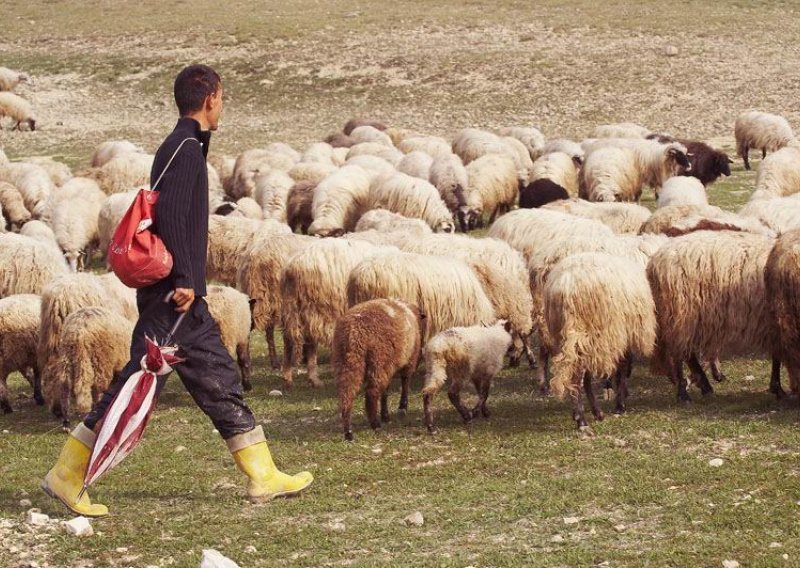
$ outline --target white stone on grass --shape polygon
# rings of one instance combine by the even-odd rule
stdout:
[[[80,537],[86,537],[94,535],[94,531],[89,521],[86,517],[80,516],[67,521],[63,522],[64,527],[69,534]]]
[[[408,526],[423,526],[424,522],[424,518],[421,512],[417,511],[410,514],[404,518],[404,523]]]
[[[202,553],[202,557],[199,568],[241,568],[234,561],[226,557],[219,552],[213,549],[204,549]]]
[[[723,459],[717,458],[713,458],[715,459],[711,459],[708,463],[709,466],[714,467],[721,467],[724,463]]]

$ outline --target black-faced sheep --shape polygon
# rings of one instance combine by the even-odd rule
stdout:
[[[409,383],[418,363],[425,324],[425,317],[415,305],[393,299],[377,299],[353,306],[337,321],[333,335],[332,359],[345,440],[354,440],[351,421],[353,402],[361,386],[365,384],[365,400],[366,414],[373,430],[381,427],[381,422],[389,422],[387,389],[393,377],[399,374],[401,379],[401,395],[398,413],[404,415],[407,409]],[[380,399],[380,417],[377,411]]]
[[[758,111],[749,111],[741,114],[737,117],[735,125],[735,135],[737,147],[737,154],[743,159],[746,170],[750,170],[749,155],[750,148],[762,149],[762,159],[766,157],[768,151],[772,152],[781,149],[795,139],[792,129],[787,120],[781,116]]]

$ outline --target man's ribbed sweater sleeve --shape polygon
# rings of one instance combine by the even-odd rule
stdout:
[[[203,167],[200,155],[184,147],[175,158],[159,187],[158,214],[157,221],[159,234],[173,257],[173,267],[170,278],[175,288],[193,288],[192,259],[191,255],[190,232],[188,228],[191,204],[195,199],[194,195],[197,183],[198,173]]]

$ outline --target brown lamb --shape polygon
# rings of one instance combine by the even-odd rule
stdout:
[[[398,413],[404,416],[408,405],[408,386],[419,360],[426,316],[415,305],[393,299],[375,299],[354,306],[338,320],[334,331],[332,357],[345,440],[350,441],[354,439],[351,419],[353,403],[361,385],[365,384],[365,405],[367,417],[373,430],[381,427],[381,422],[389,422],[387,389],[393,377],[398,373],[401,378],[401,395]],[[378,402],[380,398],[380,419],[378,415]]]
[[[765,269],[765,282],[770,311],[778,328],[780,345],[781,360],[787,367],[791,392],[800,395],[800,230],[794,230],[780,235],[769,256]],[[778,386],[773,392],[781,398],[783,393]]]
[[[310,181],[299,181],[289,191],[287,202],[287,222],[293,233],[299,228],[302,234],[308,234],[308,229],[313,221],[312,212],[312,208],[313,196],[317,183]]]

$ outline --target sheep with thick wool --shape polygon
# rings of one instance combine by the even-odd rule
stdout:
[[[780,355],[782,363],[786,366],[790,381],[790,389],[794,395],[800,394],[800,230],[794,230],[781,235],[777,240],[768,257],[764,274],[766,290],[770,313],[777,328],[780,345]],[[782,389],[775,389],[778,396],[782,396]]]
[[[540,179],[548,179],[553,182],[566,189],[570,196],[577,196],[579,188],[579,178],[581,163],[574,157],[562,152],[551,152],[540,157],[532,164],[530,177],[528,181],[532,183]]]
[[[32,106],[30,102],[16,94],[8,91],[0,91],[0,121],[7,117],[12,119],[15,123],[13,130],[22,130],[21,124],[26,123],[30,131],[35,131],[37,118]]]
[[[287,174],[297,183],[304,181],[312,182],[316,185],[326,177],[337,171],[338,167],[332,163],[318,162],[314,161],[308,162],[302,161],[296,164]]]
[[[675,176],[670,178],[665,182],[658,195],[657,204],[658,208],[676,205],[684,205],[707,206],[708,202],[705,188],[702,182],[698,178],[687,176]]]
[[[397,165],[404,155],[401,151],[392,146],[373,142],[366,142],[356,144],[350,147],[347,154],[347,161],[355,157],[365,155],[378,157],[384,159],[393,166]]]
[[[55,278],[69,272],[64,258],[58,249],[51,244],[30,237],[8,233],[0,235],[0,299],[16,294],[40,294],[45,287]]]
[[[73,177],[72,171],[67,164],[58,161],[49,156],[38,156],[25,159],[26,162],[41,166],[48,174],[55,186],[62,186]]]
[[[417,177],[425,180],[429,180],[430,170],[433,162],[433,158],[425,152],[419,151],[412,151],[404,156],[397,165],[397,171],[404,173],[413,177]]]
[[[254,178],[255,188],[253,197],[263,211],[263,218],[276,220],[285,223],[287,219],[286,210],[289,192],[293,186],[295,182],[287,173],[277,170],[269,170],[269,171],[257,173]],[[240,201],[247,198],[241,198]]]
[[[603,202],[592,202],[577,198],[556,201],[543,206],[543,209],[562,212],[584,218],[597,220],[609,226],[616,234],[638,234],[641,228],[651,215],[650,211],[646,208],[637,204],[631,203]]]
[[[652,133],[650,130],[635,123],[626,122],[624,123],[619,123],[600,125],[594,128],[590,135],[590,138],[635,138],[643,139]]]
[[[795,136],[787,120],[781,116],[759,111],[747,111],[737,117],[734,130],[737,148],[737,153],[743,160],[746,169],[750,171],[749,152],[751,148],[762,150],[762,159],[766,157],[768,151],[773,152],[778,150],[795,140]]]
[[[443,138],[435,136],[414,136],[402,140],[397,146],[403,153],[408,154],[413,152],[420,151],[435,159],[440,156],[452,154],[451,145]]]
[[[656,308],[644,268],[641,264],[623,258],[601,253],[583,253],[567,257],[553,268],[544,287],[544,311],[549,333],[555,344],[554,371],[552,386],[553,392],[562,399],[568,392],[573,402],[573,416],[579,428],[588,427],[584,414],[581,386],[589,401],[593,414],[597,420],[602,420],[603,416],[594,394],[591,380],[613,377],[622,361],[633,355],[649,357],[653,352],[657,336]],[[628,381],[624,379],[617,384],[617,412],[624,412]]]
[[[308,164],[312,163],[326,165],[334,165],[333,156],[333,152],[334,148],[329,144],[324,142],[317,142],[308,146],[303,152],[297,165],[302,164]]]
[[[524,187],[530,178],[533,164],[529,153],[526,147],[517,138],[509,137],[500,137],[501,143],[506,147],[506,155],[512,158],[516,167],[519,187]]]
[[[583,182],[581,186],[581,197],[594,201],[638,201],[641,195],[643,186],[648,185],[658,191],[669,177],[683,174],[690,166],[685,147],[677,142],[663,145],[657,142],[645,140],[627,148],[605,147],[589,152],[583,167]]]
[[[437,334],[427,344],[424,351],[426,372],[424,385],[422,390],[425,421],[428,432],[434,432],[432,401],[434,395],[442,388],[449,378],[448,398],[467,424],[479,415],[487,419],[490,415],[487,402],[492,382],[503,366],[504,357],[512,342],[509,327],[503,319],[490,326],[453,327]],[[460,395],[463,384],[470,380],[475,387],[478,398],[477,404],[470,410],[465,407],[461,400]]]
[[[226,285],[236,286],[237,271],[244,253],[258,231],[266,231],[277,234],[290,232],[289,227],[274,220],[260,221],[239,217],[212,215],[209,219],[208,250],[207,263],[207,277],[218,281]]]
[[[774,197],[781,197],[800,192],[800,142],[794,142],[766,157],[760,164],[756,178],[756,193],[761,194],[769,194]]]
[[[531,127],[507,127],[498,130],[498,135],[502,137],[512,137],[518,140],[524,145],[528,152],[531,159],[535,161],[541,154],[545,146],[546,142],[544,135],[537,128]]]
[[[73,178],[55,193],[51,209],[51,223],[56,239],[73,271],[82,270],[87,266],[95,248],[99,244],[98,221],[100,213],[106,199],[106,194],[102,192],[95,181],[84,178]]]
[[[353,117],[346,122],[342,131],[346,135],[351,135],[356,128],[363,126],[369,126],[380,131],[385,131],[387,128],[386,124],[380,121],[363,117]]]
[[[371,428],[376,429],[389,420],[387,388],[396,374],[401,376],[401,395],[398,412],[402,416],[407,411],[409,382],[418,364],[426,317],[415,305],[392,299],[377,299],[358,304],[349,309],[336,323],[333,335],[331,355],[336,383],[345,441],[354,440],[352,429],[352,409],[354,400],[363,383],[365,387],[365,409]],[[377,410],[380,399],[380,416]]]
[[[56,353],[55,371],[51,379],[43,383],[43,394],[48,407],[54,415],[61,418],[64,427],[69,427],[71,420],[75,415],[82,416],[89,412],[94,404],[98,402],[113,380],[118,377],[128,361],[134,324],[107,307],[93,306],[76,310],[64,320]]]
[[[384,132],[369,125],[363,125],[355,128],[350,134],[351,139],[357,144],[364,143],[375,143],[390,147],[394,146],[390,138]]]
[[[348,158],[345,165],[359,166],[360,167],[367,171],[371,178],[373,178],[379,175],[387,175],[395,172],[396,168],[393,164],[382,158],[374,155],[363,154],[350,158]]]
[[[769,236],[774,236],[775,232],[757,218],[747,217],[743,211],[738,214],[725,211],[716,206],[706,205],[668,205],[655,210],[649,219],[642,226],[640,234],[662,234],[670,236],[678,236],[699,230],[723,230],[742,231]]]
[[[560,185],[546,178],[542,178],[532,182],[520,190],[519,203],[519,208],[539,208],[545,205],[561,200],[569,199],[570,195],[566,189]]]
[[[775,197],[769,193],[756,191],[745,205],[740,209],[739,216],[762,224],[778,234],[800,228],[800,194],[795,194],[784,197]]]
[[[284,383],[290,387],[293,383],[293,370],[300,358],[301,350],[306,355],[309,382],[316,387],[322,386],[317,367],[317,351],[320,346],[330,346],[335,322],[347,309],[347,284],[351,269],[364,259],[388,249],[357,240],[323,239],[309,245],[289,259],[281,274],[282,321],[284,334],[284,353],[283,376]]]
[[[263,173],[272,170],[278,170],[285,173],[291,170],[299,160],[299,156],[295,158],[290,152],[281,150],[281,148],[271,149],[256,148],[245,151],[237,157],[234,167],[232,178],[226,190],[229,196],[236,200],[242,197],[255,197],[255,176],[259,173]]]
[[[62,258],[62,265],[65,260],[62,255],[61,249],[56,240],[55,235],[51,227],[42,221],[38,220],[31,220],[24,224],[19,232],[19,235],[31,238],[47,246],[52,252],[52,258]]]
[[[391,252],[371,256],[352,269],[347,285],[347,298],[350,306],[372,299],[383,298],[394,298],[417,304],[427,317],[426,340],[433,335],[451,327],[493,323],[496,319],[493,307],[479,280],[467,264],[451,257],[433,256],[404,252]]]
[[[319,183],[312,181],[302,181],[293,185],[289,192],[287,199],[287,223],[293,233],[299,229],[303,234],[307,234],[310,226],[313,221],[312,210],[314,190]]]
[[[490,224],[498,216],[508,212],[516,202],[519,192],[519,182],[517,176],[517,170],[513,160],[506,155],[494,154],[488,154],[475,159],[465,166],[468,178],[468,185],[466,196],[468,211],[467,225],[471,228],[477,225],[481,225],[484,214],[488,214]]]
[[[16,370],[28,379],[32,386],[39,384],[35,377],[38,373],[36,350],[39,332],[41,298],[36,294],[18,294],[0,300],[0,410],[7,414],[13,411],[9,401],[7,382],[8,375]],[[36,391],[33,395],[39,404],[43,403],[41,392]]]
[[[39,165],[22,162],[13,162],[0,167],[0,179],[14,185],[22,196],[25,206],[35,219],[39,219],[46,214],[46,204],[51,195],[55,191],[55,187],[46,170]]]
[[[724,356],[756,353],[769,355],[775,361],[770,389],[778,395],[780,387],[778,330],[769,312],[769,300],[765,291],[764,272],[768,257],[775,243],[775,239],[750,233],[723,231],[698,231],[672,240],[658,250],[650,260],[647,271],[655,302],[659,329],[658,361],[666,365],[672,380],[678,387],[678,401],[689,401],[682,365],[692,354],[702,354],[706,359],[715,360]]]
[[[309,234],[327,237],[334,237],[353,230],[359,218],[365,210],[369,196],[371,179],[367,171],[358,166],[346,165],[319,183],[314,190],[312,206],[313,221],[309,227]]]
[[[436,157],[432,162],[429,173],[429,181],[439,192],[440,196],[455,218],[457,218],[462,232],[468,231],[467,218],[469,211],[466,195],[469,185],[469,180],[467,172],[460,158],[456,154],[448,153]]]
[[[291,233],[276,234],[266,231],[257,232],[242,254],[237,273],[237,288],[251,298],[253,302],[252,311],[254,328],[265,334],[271,366],[275,369],[280,368],[274,337],[275,327],[281,323],[282,299],[280,287],[282,269],[292,256],[316,241],[313,237]]]
[[[145,151],[139,146],[127,140],[113,140],[106,141],[98,145],[95,149],[90,160],[90,167],[101,167],[118,155],[126,153],[134,153],[145,154]]]
[[[17,71],[4,67],[0,67],[0,91],[13,91],[19,84],[28,82],[30,78],[27,73]]]
[[[452,152],[458,155],[465,166],[479,158],[491,154],[505,155],[509,157],[509,147],[505,144],[499,136],[487,131],[474,128],[467,128],[458,132],[454,138],[452,144]]]
[[[364,214],[359,220],[355,228],[355,232],[360,232],[374,230],[381,232],[400,232],[418,236],[430,235],[433,231],[422,219],[410,218],[388,211],[381,209],[374,209]]]
[[[233,204],[236,207],[231,211],[230,215],[249,219],[259,221],[265,218],[264,211],[257,201],[249,197],[242,197]]]
[[[100,209],[97,222],[98,230],[98,247],[102,256],[105,257],[107,253],[109,244],[120,222],[138,194],[138,190],[132,190],[127,192],[114,194],[107,197]]]
[[[384,209],[408,217],[421,219],[427,223],[434,232],[450,232],[454,231],[453,217],[446,205],[442,200],[437,189],[427,181],[398,172],[393,174],[375,177],[370,185],[368,201],[365,210]]]
[[[15,186],[7,182],[0,181],[0,209],[4,212],[7,222],[10,226],[7,228],[18,231],[25,223],[31,220],[31,214],[25,206],[24,201],[22,196]]]
[[[153,155],[134,152],[123,152],[116,155],[100,167],[93,167],[76,172],[76,176],[88,178],[95,180],[106,195],[124,192],[149,185],[154,156]]]
[[[539,156],[540,157],[547,154],[555,152],[561,152],[567,154],[578,163],[582,164],[585,158],[586,152],[582,145],[572,140],[566,139],[553,139],[546,143]]]
[[[250,332],[252,328],[251,301],[244,293],[227,286],[208,286],[206,300],[210,314],[219,327],[221,341],[233,360],[237,362],[244,390],[248,391],[252,389],[251,381]]]

